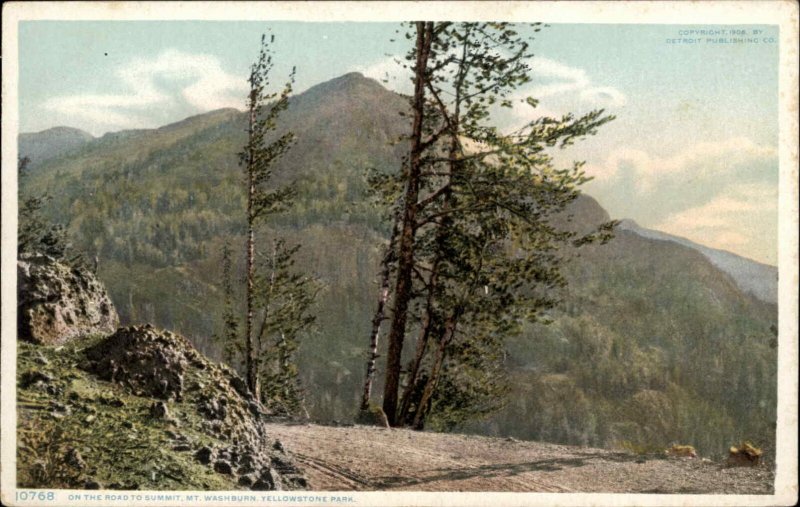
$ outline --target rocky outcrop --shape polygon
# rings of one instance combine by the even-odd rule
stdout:
[[[306,479],[282,446],[269,438],[265,428],[265,416],[269,415],[268,410],[250,394],[243,379],[233,370],[225,365],[212,362],[196,350],[186,338],[171,332],[157,329],[148,324],[121,328],[112,335],[85,350],[85,361],[80,367],[104,380],[116,383],[135,396],[163,400],[152,403],[148,409],[149,419],[169,421],[184,429],[191,428],[216,440],[222,445],[199,444],[193,445],[178,435],[172,435],[172,449],[181,452],[191,452],[197,462],[231,479],[240,486],[256,490],[305,489]]]
[[[23,433],[31,438],[26,448],[39,449],[20,456],[22,483],[30,487],[73,487],[120,489],[192,487],[198,489],[306,490],[307,480],[283,446],[268,435],[265,425],[270,411],[251,395],[244,380],[228,366],[210,361],[182,336],[146,325],[117,328],[118,316],[101,283],[87,270],[70,267],[44,255],[24,255],[18,261],[19,297],[19,336],[25,340],[18,345],[18,395],[21,400],[46,411],[45,416],[23,417],[30,423]],[[54,466],[40,470],[40,454],[58,450],[48,461]],[[69,443],[69,447],[47,444],[51,436]],[[205,467],[208,473],[196,474]]]
[[[184,374],[189,361],[198,361],[198,353],[194,350],[186,339],[167,331],[157,331],[149,325],[121,328],[105,340],[87,350],[86,355],[90,361],[87,368],[104,380],[113,381],[128,386],[137,396],[149,396],[161,399],[170,399],[181,400],[184,387]]]
[[[68,266],[48,256],[41,254],[23,254],[17,263],[18,297],[18,338],[42,345],[61,345],[79,336],[98,333],[111,334],[119,324],[118,314],[103,285],[92,273],[85,269]]]

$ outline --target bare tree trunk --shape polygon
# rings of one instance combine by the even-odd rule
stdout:
[[[426,303],[426,310],[421,332],[417,341],[415,355],[410,366],[408,380],[402,395],[400,405],[400,410],[397,420],[397,426],[404,426],[412,400],[412,394],[418,378],[420,369],[427,347],[433,322],[433,304],[435,288],[438,282],[439,256],[434,261],[428,283],[428,293]]]
[[[417,344],[415,356],[411,365],[409,377],[401,399],[400,415],[397,422],[402,425],[407,417],[412,401],[412,396],[419,374],[421,365],[430,335],[430,328],[433,323],[433,306],[442,256],[451,217],[445,213],[437,227],[436,237],[437,253],[431,268],[431,274],[428,281],[428,291],[423,328]],[[451,183],[458,166],[457,157],[460,147],[458,137],[459,119],[460,109],[457,95],[456,109],[452,116],[448,117],[446,108],[440,103],[440,109],[449,126],[450,131],[450,138],[448,172],[444,185],[445,190],[442,195],[442,212],[450,210],[452,196]],[[422,410],[422,405],[418,405],[418,410]]]
[[[416,225],[417,201],[419,194],[422,151],[422,138],[425,98],[426,72],[432,38],[433,22],[416,22],[417,33],[415,77],[415,89],[412,107],[414,114],[404,207],[402,230],[399,236],[397,281],[395,285],[394,308],[388,342],[386,377],[384,389],[383,408],[390,425],[395,426],[403,344],[405,335],[408,307],[412,292],[412,274],[414,262],[414,240]]]
[[[255,218],[254,207],[255,186],[254,161],[254,150],[252,143],[256,119],[256,90],[251,90],[248,130],[249,144],[247,158],[248,191],[247,208],[247,224],[246,309],[246,373],[248,388],[256,399],[260,399],[260,393],[256,353],[252,333],[253,329],[254,283],[254,259],[255,255],[254,238],[254,222]]]
[[[446,349],[454,335],[457,322],[457,316],[453,315],[448,321],[438,347],[434,364],[432,367],[431,372],[424,389],[416,412],[413,425],[415,429],[422,429],[425,416],[429,410],[426,407],[433,395],[435,386],[438,381],[441,370],[446,354]]]
[[[369,354],[360,410],[365,411],[369,408],[369,404],[376,367],[378,344],[381,323],[385,318],[385,307],[388,297],[390,289],[390,284],[391,264],[394,260],[396,256],[395,252],[396,240],[398,232],[398,220],[396,216],[394,221],[389,242],[382,260],[380,293],[377,306],[376,311],[372,320]]]

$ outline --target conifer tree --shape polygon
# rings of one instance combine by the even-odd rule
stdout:
[[[305,414],[304,397],[295,357],[300,334],[309,330],[317,318],[311,311],[317,294],[321,288],[319,282],[311,277],[302,275],[294,271],[294,256],[300,246],[288,247],[283,239],[274,239],[271,254],[264,257],[258,271],[256,299],[263,310],[256,339],[259,361],[259,371],[263,387],[262,400],[271,406],[279,409],[287,415],[294,416]]]
[[[51,198],[48,194],[38,195],[20,195],[18,211],[18,231],[17,235],[18,255],[25,253],[41,253],[72,265],[83,265],[83,257],[72,250],[67,238],[66,227],[60,224],[50,222],[44,217],[43,209]],[[30,160],[27,156],[18,160],[18,175],[21,180],[28,176]]]
[[[232,253],[229,244],[224,244],[222,251],[222,285],[224,300],[224,305],[222,318],[223,330],[220,339],[225,359],[229,364],[235,364],[238,358],[242,356],[243,348],[240,338],[240,324],[236,313],[234,283],[234,273],[231,255]]]
[[[400,379],[401,361],[408,315],[408,306],[412,297],[412,280],[414,260],[414,248],[419,194],[421,187],[421,172],[423,165],[422,155],[425,150],[423,135],[425,116],[425,87],[428,77],[428,62],[433,36],[433,22],[416,22],[416,43],[413,53],[414,61],[414,92],[411,104],[413,114],[408,161],[405,165],[405,187],[400,229],[397,244],[397,267],[394,288],[393,301],[394,305],[388,339],[387,363],[383,399],[383,409],[390,424],[394,424],[397,406],[397,398]]]
[[[294,193],[291,187],[272,188],[268,187],[276,161],[288,151],[294,139],[293,133],[285,133],[272,140],[278,127],[277,122],[280,114],[287,108],[294,78],[294,70],[281,92],[267,92],[270,85],[270,73],[274,66],[271,46],[274,36],[267,41],[266,36],[262,36],[260,52],[256,61],[252,66],[248,81],[250,88],[247,103],[248,122],[247,143],[240,155],[240,164],[244,167],[246,178],[246,288],[245,334],[244,359],[247,385],[253,395],[260,398],[259,350],[253,324],[256,307],[256,251],[255,228],[269,215],[284,209]]]
[[[493,107],[512,107],[511,95],[530,79],[528,64],[530,38],[519,34],[515,25],[504,23],[417,23],[413,25],[417,43],[407,56],[414,73],[414,95],[411,100],[412,132],[406,166],[399,178],[404,186],[402,227],[397,246],[392,313],[383,408],[391,425],[413,424],[421,428],[430,410],[445,371],[462,371],[472,351],[491,345],[494,350],[502,350],[504,336],[517,330],[522,319],[533,320],[556,302],[551,290],[564,282],[559,270],[561,259],[557,253],[560,244],[582,244],[604,236],[614,224],[607,224],[594,235],[576,239],[572,233],[555,229],[549,220],[577,197],[579,185],[586,181],[580,163],[568,169],[556,169],[546,148],[569,146],[575,139],[594,134],[599,126],[613,119],[600,109],[578,117],[566,115],[559,119],[542,117],[509,134],[500,132],[491,122]],[[400,358],[408,331],[407,322],[416,322],[416,351],[407,371],[402,398],[398,402],[401,374]],[[525,102],[535,108],[536,100],[528,97]],[[502,392],[500,386],[486,392]]]

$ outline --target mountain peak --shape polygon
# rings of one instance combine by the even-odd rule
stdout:
[[[619,221],[618,229],[623,229],[636,231],[636,230],[641,228],[637,222],[632,219],[626,218]]]
[[[370,83],[376,83],[378,82],[363,75],[362,73],[354,71],[343,74],[340,76],[319,84],[323,85],[327,84],[341,86],[349,86]]]
[[[352,71],[344,74],[341,76],[330,81],[350,81],[367,80],[367,78],[361,73],[356,71]]]
[[[42,131],[31,133],[20,133],[18,137],[19,157],[28,157],[31,161],[32,166],[52,158],[72,152],[95,138],[89,133],[76,128],[64,126],[56,126]]]
[[[348,72],[348,73],[313,86],[304,92],[303,95],[317,96],[335,93],[346,93],[350,94],[355,93],[391,93],[376,80],[369,78],[358,72]]]

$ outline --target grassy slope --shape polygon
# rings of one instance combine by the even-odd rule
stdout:
[[[81,351],[103,338],[96,335],[74,342],[59,349],[35,346],[22,342],[18,343],[18,375],[20,380],[33,371],[47,374],[54,379],[44,385],[33,384],[18,388],[18,483],[20,487],[48,487],[81,488],[90,479],[109,489],[175,490],[230,490],[241,488],[227,476],[199,463],[190,451],[174,451],[173,447],[183,443],[170,437],[170,433],[184,435],[193,446],[221,446],[227,444],[202,430],[202,419],[197,413],[192,396],[181,402],[169,402],[169,411],[177,423],[150,418],[149,411],[153,398],[135,396],[119,385],[101,380],[77,367],[84,359]],[[70,448],[77,449],[87,466],[82,470],[69,466],[64,457]]]

